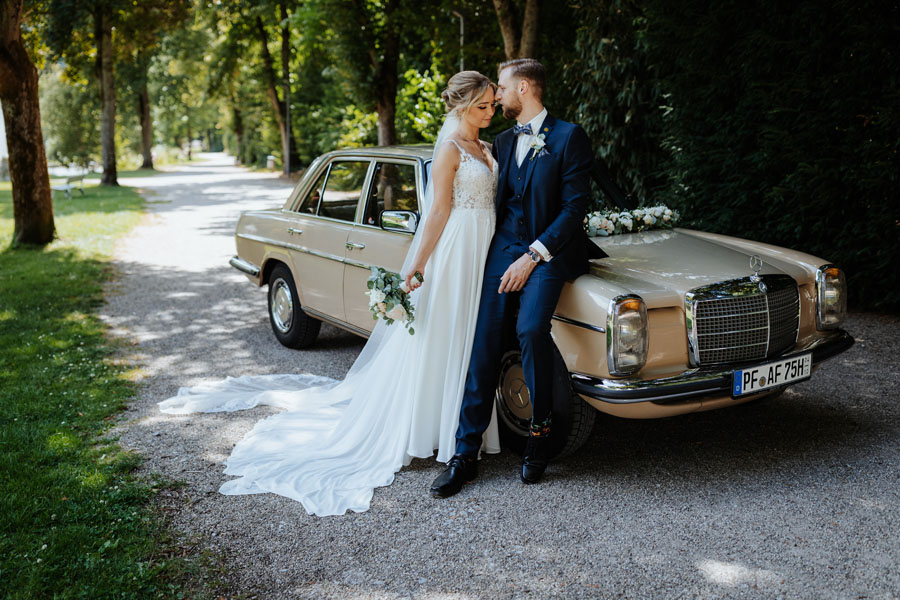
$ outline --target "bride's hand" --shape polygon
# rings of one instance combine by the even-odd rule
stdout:
[[[422,285],[424,278],[424,266],[418,266],[414,265],[410,269],[405,278],[404,282],[410,293]],[[419,277],[415,277],[418,273]]]

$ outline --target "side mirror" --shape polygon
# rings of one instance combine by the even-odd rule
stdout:
[[[418,225],[419,217],[416,212],[401,210],[387,210],[380,213],[380,225],[382,229],[389,231],[394,231],[406,233],[414,233]]]

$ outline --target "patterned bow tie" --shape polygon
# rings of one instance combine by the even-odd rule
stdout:
[[[514,126],[514,135],[518,136],[518,135],[523,133],[528,135],[532,135],[533,133],[530,123],[523,125],[518,125],[518,124]]]

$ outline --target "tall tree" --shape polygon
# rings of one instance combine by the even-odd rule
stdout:
[[[150,94],[148,84],[150,62],[159,50],[160,42],[165,33],[185,23],[188,17],[188,5],[186,0],[167,0],[165,1],[146,1],[136,4],[128,10],[122,12],[117,30],[121,32],[117,46],[118,61],[120,65],[119,78],[127,80],[129,93],[134,99],[141,131],[142,168],[153,169],[151,148],[153,141]]]
[[[354,83],[363,97],[373,99],[377,116],[378,145],[391,145],[396,143],[397,135],[395,122],[397,89],[399,81],[398,70],[401,37],[404,32],[404,26],[417,18],[415,12],[422,12],[420,6],[415,6],[408,0],[324,0],[321,6],[327,14],[333,15],[330,23],[337,37],[338,48],[351,72],[355,74]]]
[[[21,28],[23,13],[23,0],[4,0],[0,5],[0,92],[9,153],[14,219],[13,244],[27,244],[46,245],[52,241],[55,231],[50,185],[40,117],[37,71],[22,42]]]
[[[110,186],[118,186],[117,177],[115,131],[116,103],[113,51],[113,11],[109,4],[100,1],[93,8],[92,12],[96,50],[95,72],[99,85],[101,108],[101,139],[103,174],[100,184]]]
[[[503,39],[505,55],[507,60],[519,58],[535,58],[537,54],[541,0],[526,0],[520,27],[517,19],[516,8],[511,0],[492,0],[495,10]]]
[[[287,6],[285,2],[278,2],[278,9],[281,17],[281,35],[282,47],[281,51],[282,71],[281,79],[277,76],[273,59],[268,47],[269,41],[268,30],[264,23],[261,15],[257,14],[255,24],[263,62],[263,68],[262,72],[267,90],[267,94],[275,116],[282,142],[282,151],[285,162],[289,161],[289,156],[295,151],[296,145],[289,130],[287,105],[279,94],[279,87],[283,87],[285,81],[289,80],[289,74],[291,53],[290,48],[290,32],[287,14]]]
[[[64,58],[74,69],[76,65],[86,70],[83,40],[87,31],[91,31],[94,50],[93,73],[98,84],[101,107],[101,153],[104,172],[101,181],[103,185],[117,185],[115,134],[116,101],[114,61],[114,30],[120,15],[120,4],[126,0],[51,0],[47,13],[49,46],[54,53]]]

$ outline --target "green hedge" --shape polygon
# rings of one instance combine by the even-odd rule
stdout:
[[[611,111],[637,106],[648,127],[625,126],[626,133],[638,132],[635,140],[610,131],[605,137],[617,141],[609,150],[623,184],[644,194],[646,201],[662,200],[678,207],[692,226],[803,250],[839,264],[849,275],[851,304],[859,308],[900,310],[900,276],[894,266],[900,263],[900,207],[897,199],[900,90],[900,11],[895,4],[873,1],[824,3],[808,0],[793,3],[686,0],[675,5],[661,0],[649,0],[641,5],[618,1],[601,8],[584,7],[585,15],[598,18],[596,27],[582,27],[579,33],[579,59],[587,65],[608,53],[607,45],[595,42],[599,31],[617,31],[627,75],[619,78],[620,94],[607,99]],[[585,124],[595,139],[621,125],[621,121],[585,117]],[[597,81],[600,71],[594,68],[579,76],[585,86]],[[632,89],[660,102],[655,106],[638,101]],[[628,171],[629,164],[639,165],[643,175]],[[643,150],[649,156],[633,158]]]

